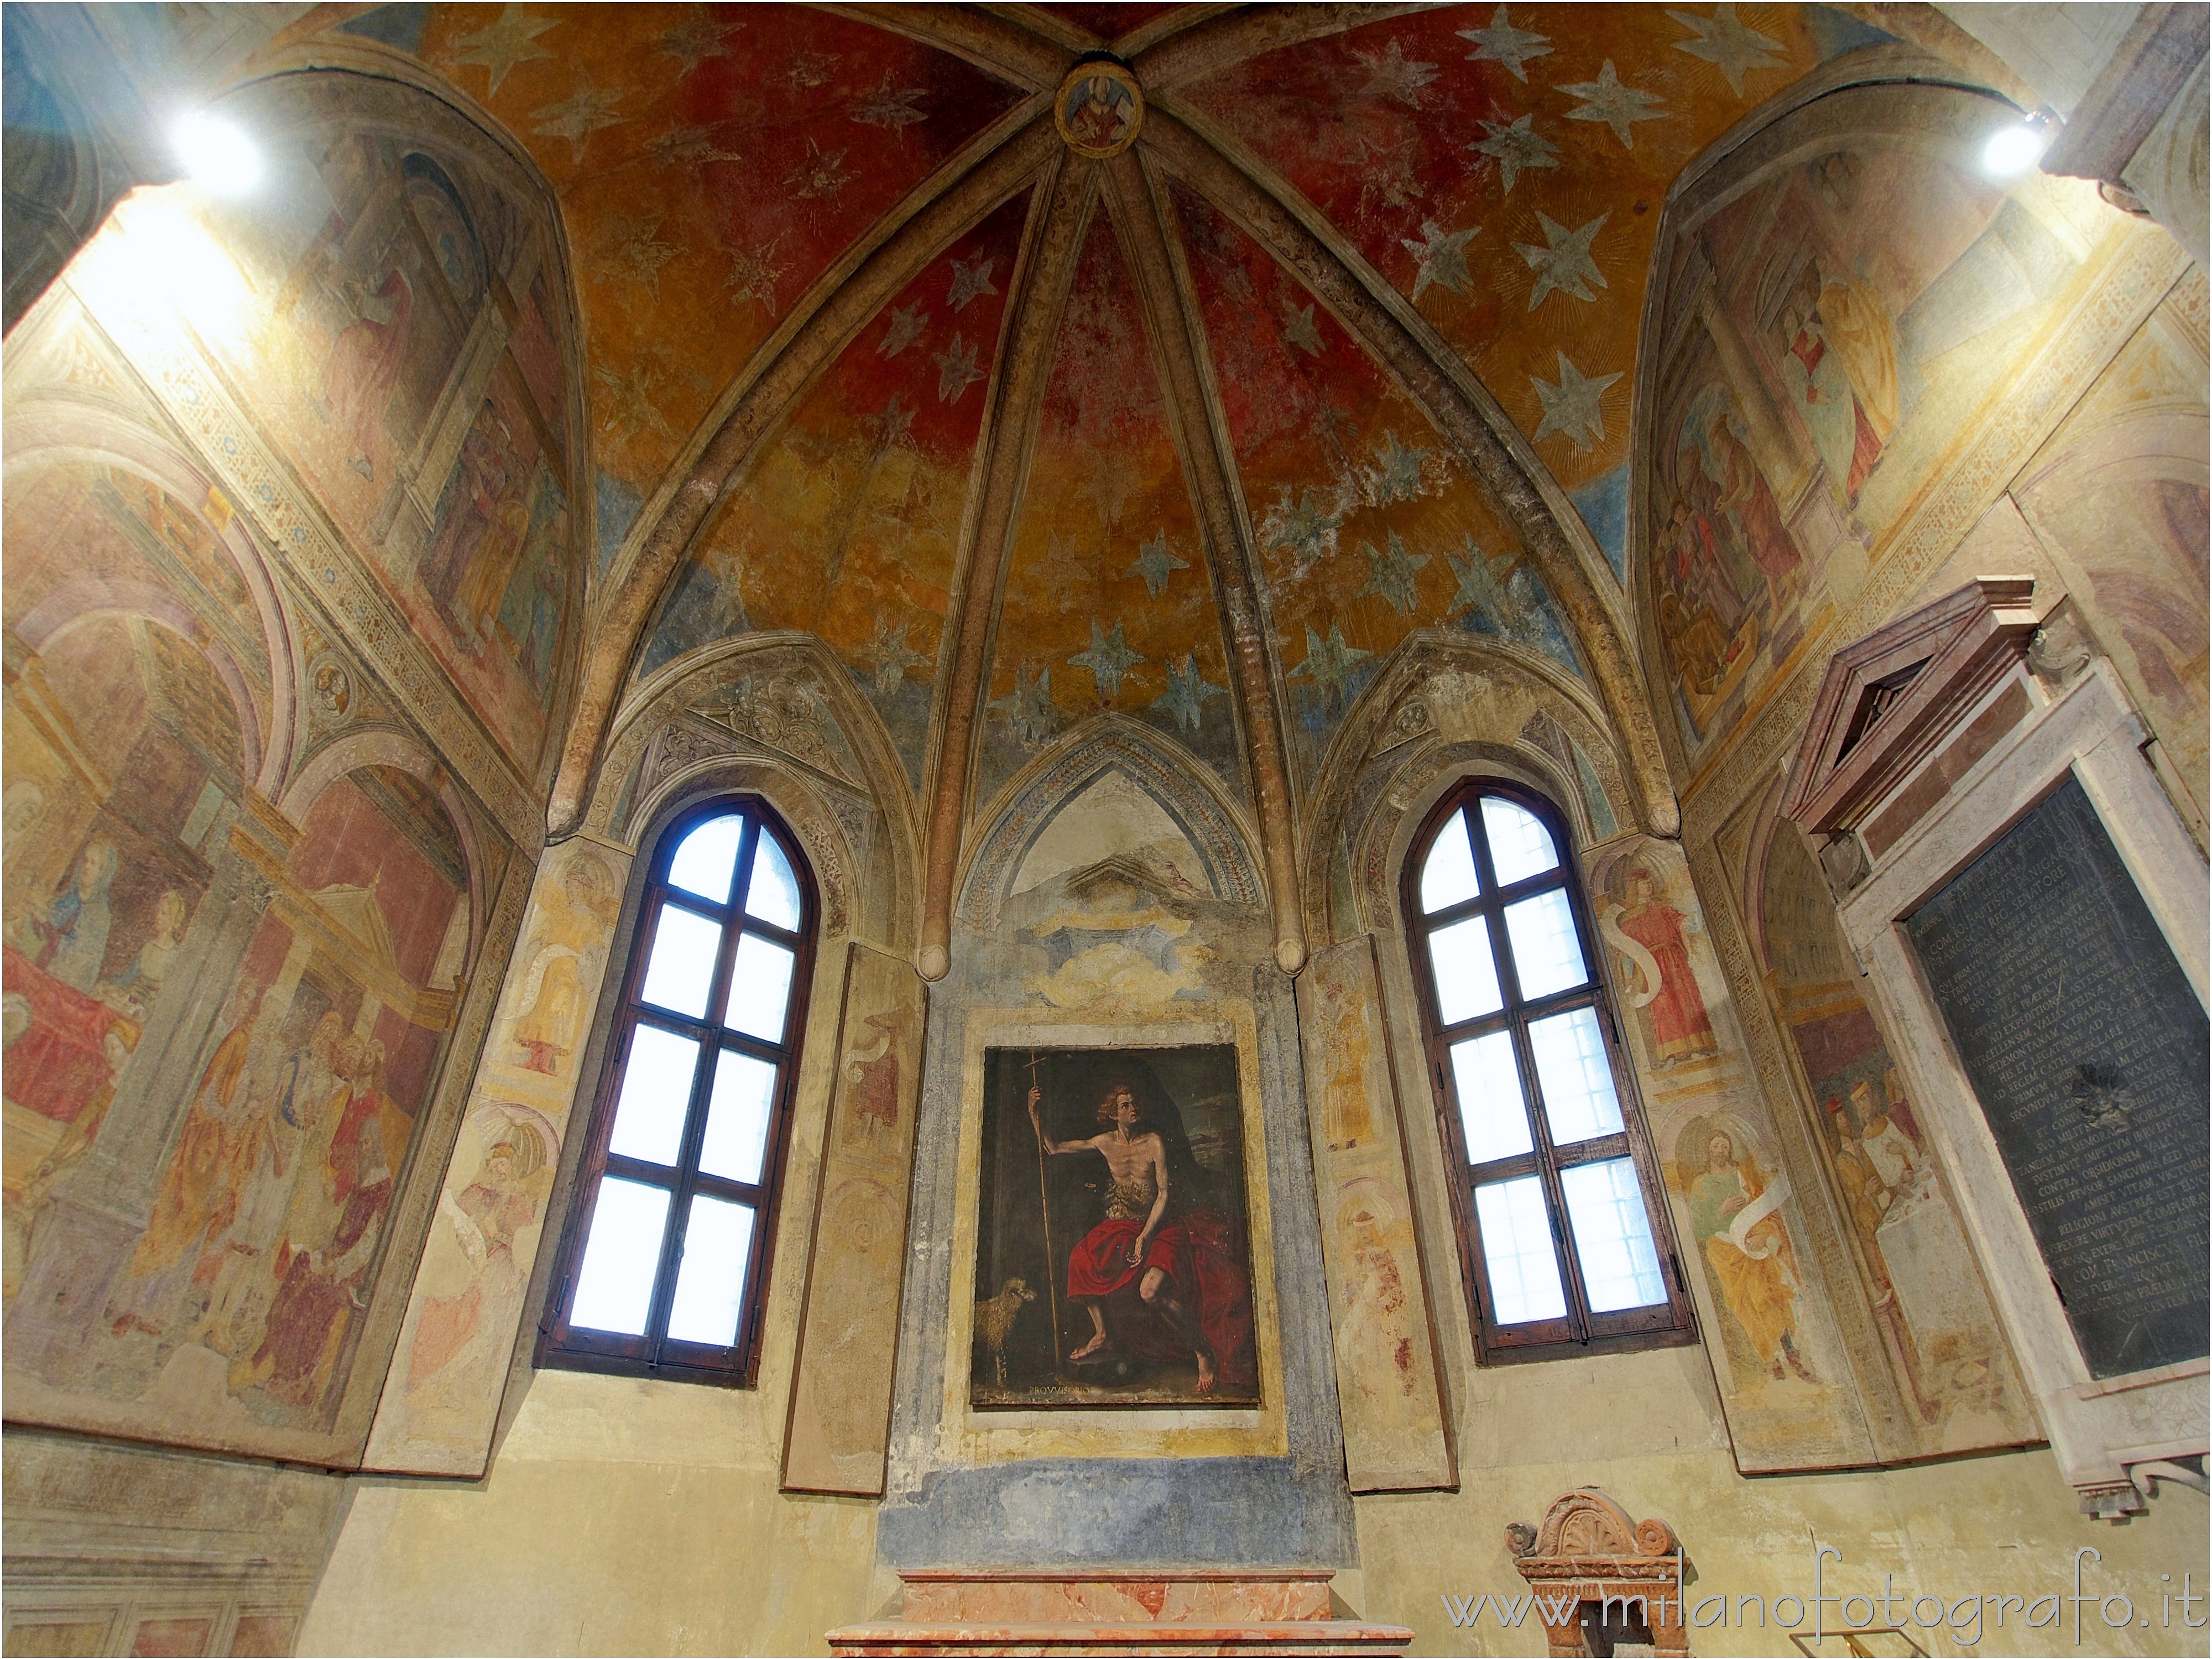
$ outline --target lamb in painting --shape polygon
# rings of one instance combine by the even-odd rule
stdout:
[[[1003,1348],[1022,1304],[1035,1300],[1035,1293],[1018,1277],[1008,1279],[997,1296],[976,1303],[976,1325],[992,1356],[997,1385],[1003,1389],[1006,1385]]]

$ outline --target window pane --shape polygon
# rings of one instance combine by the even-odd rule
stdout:
[[[1565,1316],[1565,1303],[1540,1184],[1534,1176],[1478,1187],[1475,1191],[1480,1241],[1491,1285],[1494,1320],[1502,1325]]]
[[[1421,881],[1421,902],[1425,913],[1432,913],[1478,896],[1480,884],[1463,812],[1455,812],[1440,830],[1424,866]]]
[[[670,1196],[664,1189],[611,1176],[602,1179],[569,1321],[574,1325],[625,1334],[641,1334],[646,1328]]]
[[[733,813],[711,820],[690,831],[672,860],[669,878],[670,884],[720,905],[728,902],[738,847],[745,819]]]
[[[1480,801],[1495,875],[1501,885],[1507,885],[1555,868],[1559,860],[1552,836],[1541,819],[1514,802],[1486,794]]]
[[[1594,1009],[1586,1006],[1531,1023],[1528,1028],[1539,1084],[1553,1144],[1562,1146],[1622,1131],[1623,1121],[1614,1082]]]
[[[645,1000],[678,1013],[698,1018],[705,1015],[722,933],[722,926],[674,905],[662,905],[641,994]]]
[[[672,1167],[679,1154],[699,1048],[698,1041],[641,1024],[635,1028],[620,1094],[609,1149],[615,1153]]]
[[[798,884],[787,857],[772,836],[763,831],[759,837],[745,904],[746,910],[754,916],[781,927],[795,931],[800,921],[800,896]]]
[[[673,1340],[728,1346],[735,1340],[755,1213],[750,1206],[697,1194],[692,1200],[667,1334]]]
[[[772,1042],[781,1042],[794,956],[793,951],[757,936],[748,934],[741,939],[737,953],[725,1023],[729,1028]]]
[[[1451,1057],[1457,1096],[1470,1162],[1477,1164],[1528,1152],[1534,1146],[1510,1031],[1501,1031],[1452,1046]]]
[[[1571,1167],[1560,1172],[1577,1254],[1593,1313],[1659,1304],[1667,1297],[1643,1197],[1632,1160],[1623,1158]]]
[[[1587,982],[1588,973],[1565,889],[1555,888],[1507,907],[1504,913],[1522,997],[1532,999]]]
[[[749,1183],[757,1183],[761,1177],[777,1073],[776,1066],[726,1048],[718,1059],[699,1166],[706,1173]]]
[[[1443,1024],[1450,1024],[1497,1011],[1503,1004],[1486,920],[1479,915],[1434,932],[1429,940],[1435,975],[1439,1012]]]

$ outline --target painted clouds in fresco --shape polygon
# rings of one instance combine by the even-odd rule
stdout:
[[[436,7],[422,32],[418,53],[491,108],[528,147],[559,194],[578,257],[599,466],[647,495],[721,387],[832,259],[936,166],[1017,100],[1018,93],[946,54],[867,26],[800,7],[652,5],[595,9],[588,14],[589,52],[580,50],[586,15],[512,5]]]
[[[836,652],[884,720],[918,789],[925,756],[931,695],[966,491],[1031,196],[1024,191],[954,242],[858,334],[726,504],[678,578],[639,665],[641,675],[713,641],[757,629],[803,629],[817,634]]]
[[[1148,724],[1193,750],[1240,796],[1245,790],[1219,621],[1198,526],[1176,450],[1136,293],[1103,206],[1091,222],[1060,328],[1024,508],[1011,556],[979,766],[981,803],[1059,734],[1090,714],[1111,709]]]
[[[1284,173],[1459,350],[1533,441],[1620,566],[1632,374],[1646,273],[1665,192],[1683,166],[1752,108],[1835,51],[1881,37],[1816,7],[1578,8],[1483,3],[1396,18],[1255,58],[1188,90],[1190,100]]]
[[[1578,673],[1580,666],[1550,593],[1479,485],[1455,471],[1433,426],[1301,286],[1255,243],[1192,193],[1176,185],[1172,191],[1193,269],[1291,697],[1296,761],[1309,781],[1316,776],[1339,724],[1390,650],[1417,628],[1443,626],[1515,640]]]

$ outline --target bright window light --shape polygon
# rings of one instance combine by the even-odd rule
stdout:
[[[2040,116],[2031,116],[2021,123],[2000,129],[1989,140],[1983,155],[1984,168],[1993,176],[2008,178],[2025,173],[2039,160],[2050,138],[2046,125]]]
[[[221,194],[237,194],[252,188],[261,178],[260,155],[242,131],[231,122],[203,113],[194,113],[179,121],[173,134],[176,147],[191,175],[208,189]]]

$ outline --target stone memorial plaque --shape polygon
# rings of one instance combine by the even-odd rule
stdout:
[[[2107,1378],[2207,1354],[2208,1018],[2078,781],[2070,779],[1905,921],[2093,1376]]]

